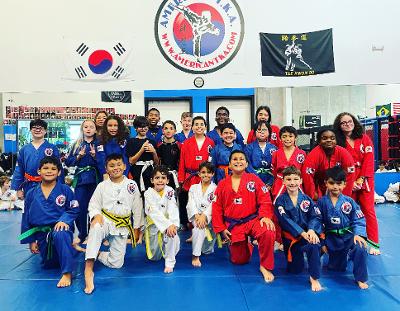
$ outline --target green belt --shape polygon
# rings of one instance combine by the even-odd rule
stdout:
[[[39,227],[34,227],[28,230],[21,234],[18,238],[20,240],[22,240],[38,232],[51,233],[52,231],[52,227],[48,226],[37,226]],[[53,249],[52,236],[50,233],[48,236],[47,243],[48,241],[47,248],[47,260],[49,260],[52,258],[53,254]]]
[[[113,214],[103,209],[101,210],[104,216],[105,216],[115,224],[116,228],[118,228],[127,227],[131,235],[132,247],[136,247],[136,238],[135,240],[134,230],[131,221],[131,214],[125,216],[121,216]]]
[[[269,174],[273,176],[271,169],[261,168],[255,170],[257,174]]]
[[[380,245],[379,244],[372,241],[368,239],[367,238],[367,243],[371,245],[373,247],[377,249],[381,248],[380,247]]]
[[[99,182],[99,179],[96,168],[92,166],[84,166],[86,167],[78,168],[76,174],[75,172],[73,180],[71,186],[71,187],[75,189],[78,181],[78,177],[81,173],[86,172],[90,172],[88,171],[95,170],[96,172],[96,184],[100,183]]]
[[[344,227],[346,228],[335,229],[327,230],[326,233],[333,233],[339,235],[344,235],[348,233],[354,233],[351,231],[351,227]]]

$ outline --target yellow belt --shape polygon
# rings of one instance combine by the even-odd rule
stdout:
[[[115,224],[116,228],[118,228],[127,227],[131,235],[132,247],[136,247],[136,240],[133,228],[131,221],[131,214],[122,216],[118,215],[116,215],[110,212],[103,209],[101,210],[104,216],[105,216]]]
[[[145,235],[146,253],[148,259],[152,259],[154,255],[151,250],[150,243],[150,231],[149,227],[152,225],[155,225],[153,220],[148,216],[146,216],[146,223],[147,223],[145,231]],[[163,257],[165,257],[163,250],[163,232],[162,234],[159,230],[158,233],[158,244],[159,246]]]

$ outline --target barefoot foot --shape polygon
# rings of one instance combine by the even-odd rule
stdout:
[[[360,289],[368,289],[369,286],[368,285],[366,282],[357,281],[357,283]]]
[[[84,292],[87,294],[91,294],[94,290],[94,275],[93,271],[85,271],[85,287]]]
[[[260,267],[260,271],[263,275],[265,282],[270,283],[274,281],[274,276],[271,271],[268,270],[261,266]]]
[[[67,287],[71,285],[72,275],[71,273],[64,273],[58,283],[57,286],[59,288]]]
[[[381,255],[381,253],[379,249],[377,248],[371,247],[369,250],[369,254],[372,255],[376,256]]]
[[[171,267],[165,267],[164,272],[165,273],[167,273],[168,274],[173,272],[173,268]]]
[[[318,280],[319,279],[313,279],[310,275],[311,290],[315,292],[321,291],[322,289],[321,285]]]
[[[195,267],[201,267],[201,262],[198,256],[192,256],[192,265]]]

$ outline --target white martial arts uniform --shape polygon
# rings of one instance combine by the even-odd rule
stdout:
[[[15,202],[17,197],[16,195],[16,191],[9,189],[3,193],[2,192],[0,188],[0,210],[9,210],[14,208],[14,202]]]
[[[167,236],[165,233],[166,229],[171,225],[178,227],[180,223],[179,216],[179,212],[175,196],[174,189],[168,186],[165,186],[162,196],[152,188],[149,188],[144,194],[145,201],[146,225],[145,235],[147,256],[151,260],[160,260],[163,255],[165,259],[165,267],[174,268],[176,262],[175,257],[179,250],[180,246],[180,240],[177,234],[172,238]]]
[[[196,227],[195,218],[195,214],[204,214],[207,219],[207,223],[210,224],[211,222],[211,214],[212,210],[211,208],[212,202],[214,198],[214,192],[217,186],[213,183],[210,184],[204,194],[202,191],[202,185],[200,182],[199,184],[195,184],[190,187],[188,197],[187,211],[189,220],[193,223],[192,238],[192,254],[195,256],[200,256],[202,252],[204,254],[209,254],[214,252],[214,247],[216,239],[213,231],[212,230],[211,226],[207,225],[207,229],[211,235],[211,237],[206,238],[206,229],[200,229]]]
[[[135,181],[131,180],[124,176],[122,183],[115,183],[108,179],[98,184],[94,193],[90,200],[88,210],[91,221],[95,215],[103,215],[104,222],[102,226],[98,223],[93,227],[91,227],[89,232],[85,258],[88,259],[95,259],[99,251],[102,242],[106,237],[110,244],[110,252],[103,252],[98,256],[98,260],[108,267],[115,268],[119,268],[123,266],[126,249],[126,244],[129,231],[128,227],[121,227],[117,228],[115,223],[102,213],[102,209],[113,215],[120,216],[126,216],[132,213],[134,221],[133,228],[137,229],[144,225],[143,203],[140,195],[140,191]]]

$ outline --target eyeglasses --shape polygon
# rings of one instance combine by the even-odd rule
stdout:
[[[268,129],[264,128],[265,129],[257,129],[256,132],[260,133],[264,132],[268,132]]]
[[[353,124],[353,120],[348,120],[350,121],[344,121],[340,122],[340,125],[344,126],[342,125],[348,125]]]

